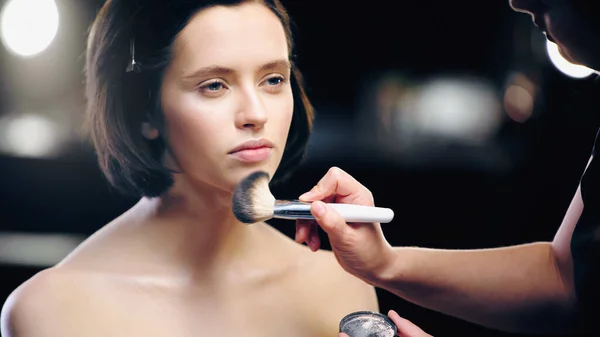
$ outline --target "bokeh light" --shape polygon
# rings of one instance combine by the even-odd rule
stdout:
[[[56,4],[53,0],[12,0],[7,2],[3,9],[0,20],[1,38],[3,43],[9,51],[22,57],[29,57],[37,55],[46,49],[52,42],[57,34],[59,23],[59,16]]]

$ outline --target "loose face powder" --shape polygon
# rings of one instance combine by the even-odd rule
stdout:
[[[358,312],[352,313],[343,318],[340,323],[340,332],[346,333],[349,337],[392,337],[396,336],[397,328],[391,320],[386,316],[379,313],[366,311],[362,311]]]

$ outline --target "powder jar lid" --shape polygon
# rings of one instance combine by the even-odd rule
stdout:
[[[340,321],[339,332],[345,333],[351,337],[393,337],[397,335],[397,328],[390,318],[380,313],[368,311],[359,311],[347,315]]]

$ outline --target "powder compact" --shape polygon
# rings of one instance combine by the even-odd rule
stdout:
[[[368,311],[360,311],[346,315],[340,322],[339,331],[344,333],[351,337],[395,337],[397,334],[397,328],[390,318],[380,313]]]

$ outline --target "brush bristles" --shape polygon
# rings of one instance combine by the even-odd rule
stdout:
[[[239,183],[234,190],[232,203],[233,213],[239,221],[249,224],[255,223],[267,220],[273,217],[275,200],[269,189],[269,176],[266,172],[258,171],[250,175]]]

